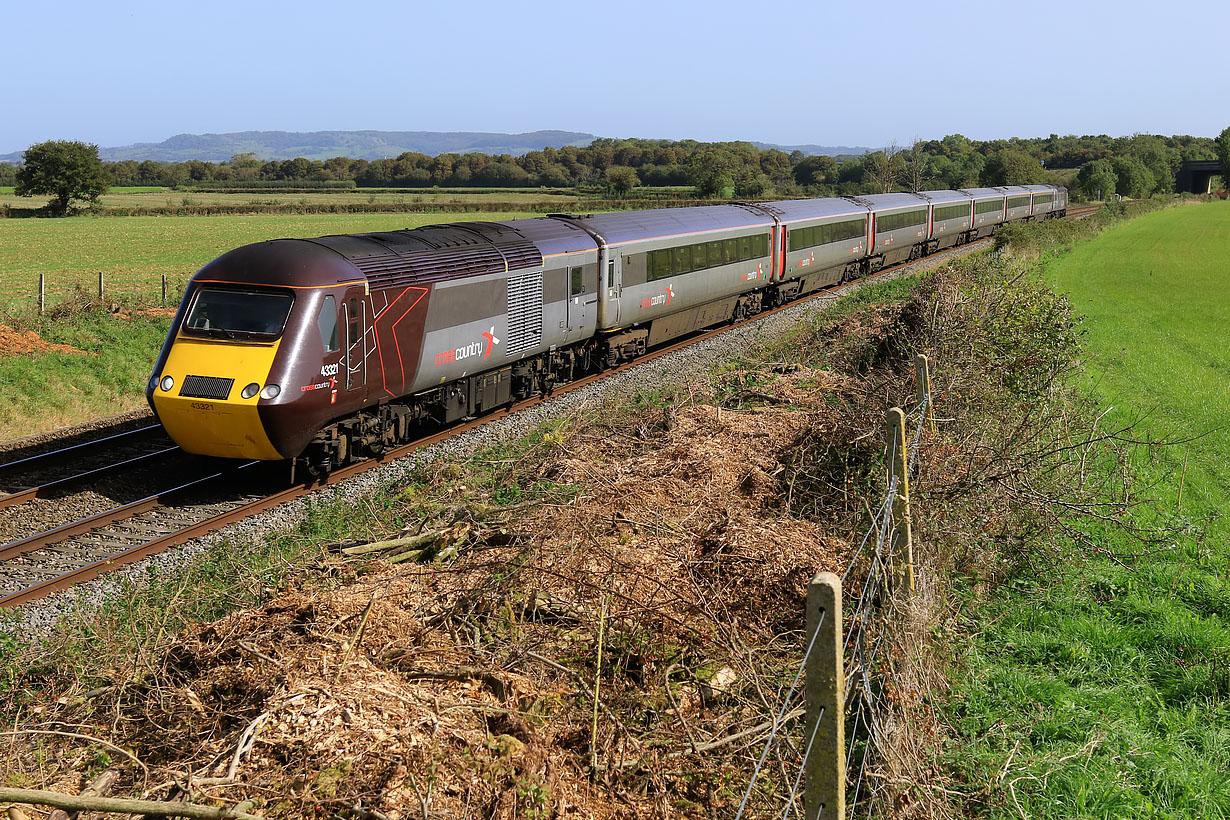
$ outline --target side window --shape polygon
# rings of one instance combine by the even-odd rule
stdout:
[[[674,274],[679,274],[686,273],[691,271],[691,254],[689,246],[680,246],[673,249],[673,264],[672,269]]]
[[[325,353],[335,352],[339,349],[338,336],[337,310],[334,295],[327,295],[323,300],[317,320],[317,324],[320,336]]]
[[[348,320],[349,326],[348,345],[354,345],[359,341],[360,333],[359,307],[357,298],[350,298],[348,306]]]
[[[583,292],[582,267],[573,267],[570,269],[571,287],[570,295],[575,296]]]
[[[691,246],[692,270],[702,270],[708,267],[707,262],[706,244],[700,243]]]

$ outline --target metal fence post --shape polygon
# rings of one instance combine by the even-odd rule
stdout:
[[[888,482],[891,487],[893,479],[897,478],[897,487],[892,503],[892,529],[890,537],[889,556],[902,556],[904,580],[911,594],[915,589],[912,531],[909,498],[909,488],[905,432],[905,413],[899,408],[894,407],[888,411],[886,419],[888,450]]]
[[[845,820],[846,811],[845,758],[845,682],[844,677],[841,579],[833,573],[821,572],[815,576],[808,588],[806,608],[807,645],[812,647],[805,666],[806,708],[805,737],[812,739],[807,757],[806,786],[804,801],[805,820]]]
[[[39,279],[38,312],[40,316],[45,312],[45,301],[46,287],[45,274],[41,273],[40,272]]]
[[[929,430],[932,434],[936,432],[933,409],[931,403],[931,386],[928,357],[924,354],[918,354],[915,358],[917,400],[920,405],[925,403],[926,409],[925,416]]]

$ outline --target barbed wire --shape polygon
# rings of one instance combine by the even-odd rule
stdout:
[[[879,694],[873,674],[884,643],[884,633],[873,628],[877,596],[887,589],[889,568],[896,556],[891,554],[894,527],[893,504],[902,477],[894,475],[889,480],[883,498],[877,506],[867,529],[841,577],[843,586],[874,540],[871,556],[842,643],[847,685],[843,704],[848,727],[846,757],[847,782],[853,782],[847,803],[848,815],[852,819],[861,802],[872,801],[863,814],[870,815],[874,809],[876,793],[870,786],[869,769],[873,748],[883,745],[874,716],[879,710]],[[784,717],[794,705],[795,695],[827,613],[822,611],[820,621],[811,637],[788,692],[776,717],[739,808],[735,820],[741,820],[765,763],[775,743],[785,742],[786,738],[778,736]],[[801,753],[790,791],[780,816],[784,819],[790,816],[798,796],[825,712],[822,708]],[[917,476],[918,454],[931,403],[928,395],[905,417],[917,426],[908,449],[906,476]],[[857,754],[857,768],[852,768]]]

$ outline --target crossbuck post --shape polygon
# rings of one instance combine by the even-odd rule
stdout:
[[[893,479],[897,479],[896,493],[892,501],[892,529],[890,537],[889,556],[902,556],[904,581],[911,593],[915,591],[914,566],[907,458],[906,454],[905,415],[901,409],[894,407],[888,411],[886,419],[886,435],[888,446],[888,482],[891,487]]]
[[[806,820],[845,820],[845,693],[841,596],[841,579],[833,573],[822,572],[816,575],[808,589],[806,608],[807,645],[812,647],[805,666],[806,706],[805,738],[812,739],[807,761],[804,813]]]

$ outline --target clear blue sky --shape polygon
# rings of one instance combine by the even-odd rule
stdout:
[[[1034,3],[1034,13],[1002,0],[963,4],[968,11],[954,18],[955,3],[912,0],[746,2],[653,0],[542,2],[335,2],[123,0],[0,0],[0,57],[7,74],[0,99],[0,153],[18,151],[46,139],[77,139],[109,147],[162,140],[176,134],[263,130],[402,130],[518,132],[554,128],[605,136],[878,146],[959,133],[975,139],[1062,134],[1218,134],[1230,121],[1230,75],[1225,58],[1230,6],[1226,0],[1074,0]]]

